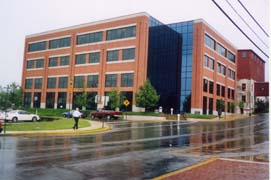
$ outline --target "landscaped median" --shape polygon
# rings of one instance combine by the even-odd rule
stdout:
[[[98,121],[91,121],[83,119],[79,119],[79,129],[77,130],[73,130],[74,120],[65,118],[59,118],[61,119],[57,119],[49,121],[31,122],[9,123],[6,124],[6,135],[78,135],[83,134],[96,133],[106,131],[111,129],[108,125]]]

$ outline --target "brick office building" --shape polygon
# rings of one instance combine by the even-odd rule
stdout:
[[[104,97],[113,87],[118,89],[131,103],[130,110],[136,111],[135,100],[135,93],[148,77],[161,96],[159,104],[166,109],[173,107],[175,112],[184,111],[195,113],[211,114],[215,113],[215,103],[217,99],[222,99],[229,103],[235,100],[236,49],[203,20],[197,20],[166,25],[145,13],[139,13],[131,15],[45,32],[32,35],[26,37],[22,79],[22,85],[24,93],[24,102],[26,106],[54,108],[70,108],[75,105],[74,96],[83,92],[87,91],[88,109],[95,109],[96,105],[94,101],[96,95],[98,95],[97,107],[104,107]]]

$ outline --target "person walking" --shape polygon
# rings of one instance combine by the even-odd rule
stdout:
[[[79,108],[75,108],[77,109],[73,112],[73,115],[72,113],[75,123],[73,127],[74,131],[76,129],[78,129],[78,125],[79,119],[81,115],[80,110],[79,112]]]

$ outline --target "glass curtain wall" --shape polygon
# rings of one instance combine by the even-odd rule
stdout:
[[[180,111],[182,112],[186,111],[191,112],[187,110],[189,109],[183,106],[187,106],[187,104],[191,104],[191,94],[192,74],[192,66],[193,36],[193,21],[185,21],[187,22],[182,22],[170,24],[168,26],[180,34],[182,40],[180,48],[182,53],[181,60],[181,68],[180,85],[181,83],[180,90]],[[190,99],[190,102],[187,102],[188,99]]]

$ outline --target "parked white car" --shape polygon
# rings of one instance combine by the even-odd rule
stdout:
[[[21,110],[15,110],[8,112],[6,118],[9,121],[17,122],[18,121],[35,121],[40,120],[40,117],[39,116],[35,114],[31,114],[25,111]]]

